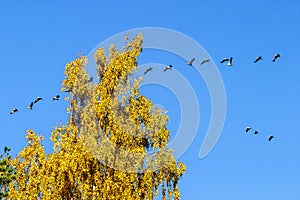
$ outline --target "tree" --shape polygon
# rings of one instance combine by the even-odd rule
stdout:
[[[7,187],[10,182],[14,179],[14,171],[13,167],[9,164],[9,159],[10,161],[11,157],[9,154],[9,153],[11,149],[7,147],[4,147],[4,151],[0,156],[0,200],[8,195],[8,189]]]
[[[97,67],[98,83],[90,83],[86,70],[87,60],[84,56],[80,56],[75,60],[67,64],[65,68],[65,77],[62,84],[62,91],[69,93],[67,111],[69,115],[68,123],[53,128],[51,139],[54,147],[53,153],[46,155],[41,144],[42,137],[35,134],[33,130],[28,130],[26,136],[28,144],[11,163],[16,169],[17,173],[16,180],[10,184],[9,197],[13,199],[116,199],[152,199],[157,196],[160,187],[163,199],[169,198],[180,199],[180,193],[178,187],[178,182],[186,170],[185,165],[174,158],[171,150],[166,148],[169,137],[169,131],[166,127],[168,117],[165,111],[155,107],[151,101],[139,93],[139,84],[142,79],[136,76],[138,67],[137,58],[142,49],[142,35],[140,34],[119,51],[112,45],[109,50],[109,55],[108,59],[103,48],[97,49],[94,57]]]

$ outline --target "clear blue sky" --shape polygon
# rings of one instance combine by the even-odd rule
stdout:
[[[300,1],[293,0],[240,1],[236,0],[218,1],[140,1],[52,1],[44,2],[28,0],[20,1],[3,1],[0,6],[0,82],[1,86],[0,125],[0,147],[11,146],[14,157],[25,145],[24,132],[29,128],[45,136],[46,151],[52,151],[48,141],[52,126],[66,121],[65,107],[67,103],[62,101],[56,102],[51,101],[52,96],[59,94],[64,70],[64,65],[75,58],[78,52],[89,53],[96,45],[114,34],[134,28],[152,26],[169,28],[186,34],[203,46],[217,64],[225,85],[227,100],[226,121],[220,139],[211,153],[203,159],[198,159],[198,153],[210,120],[210,98],[203,80],[190,72],[186,72],[184,61],[175,56],[164,53],[145,51],[139,60],[141,64],[152,62],[171,64],[179,71],[187,74],[200,101],[201,118],[199,130],[193,143],[179,160],[187,164],[187,173],[180,182],[182,199],[229,200],[261,200],[268,199],[279,200],[286,199],[293,200],[300,199],[300,136],[299,132],[300,94],[299,80],[300,68],[299,64],[300,24]],[[173,138],[178,127],[180,111],[173,95],[164,88],[147,86],[142,89],[155,103],[163,105],[169,112],[171,119],[169,126]],[[230,68],[218,62],[225,56],[234,56],[234,67]],[[43,97],[44,101],[34,106],[34,112],[24,108],[37,96]],[[263,133],[260,135],[244,134],[244,128],[249,125]],[[275,53],[281,53],[281,58],[273,64],[271,60]],[[261,63],[253,64],[254,60],[259,54],[265,58]],[[15,106],[21,111],[11,116],[9,111]],[[267,137],[272,134],[277,137],[271,142],[267,142]]]

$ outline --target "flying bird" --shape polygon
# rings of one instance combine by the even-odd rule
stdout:
[[[260,133],[257,131],[256,131],[252,134],[256,134],[255,135]]]
[[[259,56],[259,58],[258,56],[254,62],[255,63],[256,63],[261,60],[263,60],[262,56]]]
[[[164,71],[171,70],[172,69],[172,65],[169,65],[165,67],[163,71],[166,72]]]
[[[53,101],[58,101],[60,97],[60,95],[57,95],[53,97],[52,100]]]
[[[36,97],[36,98],[33,103],[36,103],[42,100],[42,98],[40,97]]]
[[[146,74],[152,70],[153,68],[152,67],[148,67],[144,73],[145,74]]]
[[[195,60],[195,58],[193,58],[189,61],[187,61],[187,64],[191,66],[192,66],[192,65]]]
[[[268,141],[270,141],[274,138],[275,138],[272,134],[270,137],[269,135]]]
[[[12,148],[8,148],[6,145],[4,148],[4,153],[6,153],[10,151],[11,149]]]
[[[246,127],[246,131],[245,129],[246,133],[250,131],[252,128],[250,127]]]
[[[229,60],[229,58],[223,58],[220,63],[228,62]]]
[[[31,102],[29,106],[25,107],[28,109],[32,110],[34,102]]]
[[[13,114],[19,111],[18,110],[17,108],[13,108],[10,112],[10,114]]]
[[[230,57],[229,62],[228,60],[227,66],[233,66],[232,62],[233,58],[234,57]]]
[[[93,77],[89,77],[91,78],[88,80],[88,83],[93,82]]]
[[[210,59],[203,59],[203,62],[202,60],[201,65],[202,65],[206,63],[210,62]]]
[[[280,56],[280,54],[276,53],[272,61],[275,62]]]

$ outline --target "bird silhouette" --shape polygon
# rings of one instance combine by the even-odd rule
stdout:
[[[275,138],[272,134],[270,137],[269,135],[268,141],[270,141],[274,138]]]
[[[10,151],[12,149],[6,146],[4,148],[4,153],[6,153]]]
[[[191,66],[192,66],[194,61],[195,61],[195,58],[193,58],[189,61],[187,61],[187,64]]]
[[[202,65],[206,63],[210,62],[210,59],[203,59],[203,62],[202,60],[201,65]]]
[[[36,97],[36,98],[33,103],[36,103],[42,100],[42,98],[40,97]]]
[[[230,57],[228,62],[227,65],[228,66],[233,66],[232,61],[233,61],[233,57]]]
[[[256,63],[261,60],[263,60],[262,56],[259,56],[259,58],[258,56],[254,62],[255,63]]]
[[[229,60],[229,58],[223,58],[220,63],[228,62]]]
[[[153,68],[152,67],[148,67],[144,73],[144,75],[151,71]]]
[[[13,114],[19,111],[18,110],[17,108],[13,108],[10,112],[10,114]]]
[[[246,127],[245,131],[246,133],[250,131],[252,128],[250,127]]]
[[[25,107],[28,109],[32,110],[34,102],[31,102],[29,106]]]
[[[255,135],[260,133],[258,131],[254,131],[253,135],[254,133]]]
[[[271,61],[275,62],[280,56],[280,54],[276,53],[274,56],[273,60]]]
[[[88,83],[93,82],[93,77],[89,77],[91,78],[88,80]]]
[[[52,100],[53,101],[58,101],[60,97],[60,95],[57,95],[53,97]]]
[[[164,71],[171,70],[173,66],[171,65],[169,65],[165,67],[163,71],[166,72]]]

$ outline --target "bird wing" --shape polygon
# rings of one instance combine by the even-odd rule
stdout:
[[[191,66],[192,64],[195,60],[195,58],[193,58],[190,62]]]
[[[208,59],[204,59],[201,63],[201,65],[206,64],[204,63],[209,62],[209,60]]]
[[[272,139],[271,135],[268,139],[270,142]]]
[[[268,140],[271,141],[274,137],[275,136],[270,136]]]
[[[225,59],[222,59],[221,63],[223,63],[229,61],[229,59],[227,58],[223,58]]]

